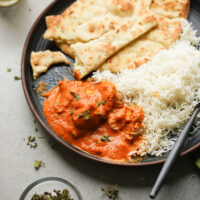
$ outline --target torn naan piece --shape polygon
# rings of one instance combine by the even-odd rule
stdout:
[[[53,65],[54,64],[63,63],[70,64],[70,62],[63,53],[59,52],[53,52],[48,50],[46,51],[32,52],[30,62],[32,67],[33,73],[33,78],[34,80],[41,74],[47,71],[49,67]]]
[[[146,63],[155,55],[161,50],[169,48],[175,41],[179,38],[182,31],[181,25],[181,21],[177,19],[170,19],[160,16],[157,17],[159,23],[158,26],[151,30],[147,33],[131,43],[123,49],[121,50],[110,58],[102,65],[100,69],[101,71],[108,70],[109,70],[114,73],[117,73],[124,69],[132,69],[136,68],[145,63]]]
[[[190,0],[152,0],[150,7],[151,10],[155,13],[159,15],[161,15],[170,18],[188,18],[189,13],[190,9]]]

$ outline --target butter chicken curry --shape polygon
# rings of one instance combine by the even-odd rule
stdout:
[[[115,86],[108,82],[95,83],[88,81],[85,82],[81,81],[73,81],[61,80],[53,90],[45,94],[46,99],[43,106],[43,111],[48,122],[52,129],[61,137],[68,142],[85,151],[96,156],[109,160],[120,162],[124,162],[128,160],[128,154],[130,151],[137,150],[138,146],[143,140],[142,136],[139,133],[139,129],[141,128],[144,116],[142,108],[136,105],[128,106],[119,100]]]

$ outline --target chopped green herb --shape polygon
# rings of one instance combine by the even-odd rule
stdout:
[[[12,70],[12,68],[7,68],[7,72],[11,72]]]
[[[35,132],[38,132],[38,128],[35,128]]]
[[[200,170],[200,158],[198,158],[195,163],[195,164]]]
[[[102,136],[100,140],[104,142],[110,142],[111,141],[109,137],[109,135],[106,135]]]
[[[70,116],[73,115],[74,111],[75,110],[71,110],[70,112]]]
[[[74,98],[77,102],[80,98],[80,95],[75,93],[76,92],[70,91],[70,94],[75,97]]]
[[[104,106],[106,104],[106,100],[103,100],[102,103]]]
[[[37,122],[35,118],[34,121],[35,124]]]
[[[41,166],[45,166],[44,165],[43,161],[38,161],[36,160],[34,164],[34,167],[37,171]]]
[[[14,76],[14,80],[17,80],[15,81],[20,80],[21,80],[21,77],[17,76]]]
[[[105,116],[104,114],[103,119],[106,120],[107,118],[106,114]]]
[[[79,112],[77,116],[78,118],[82,117],[82,114],[80,113]]]
[[[77,93],[74,97],[74,98],[77,102],[80,98],[80,95],[78,94]]]
[[[89,110],[87,110],[83,112],[83,115],[86,120],[88,120],[92,117],[90,117],[90,113]]]
[[[34,194],[31,199],[32,200],[75,200],[73,199],[72,199],[70,194],[68,190],[66,189],[65,188],[62,192],[59,190],[54,190],[55,195],[53,195],[53,194],[49,192],[45,192],[42,194]]]
[[[55,102],[56,105],[60,105],[60,102]]]
[[[95,103],[97,107],[101,104],[101,101],[99,100]]]
[[[105,195],[110,199],[115,200],[117,199],[119,194],[119,190],[117,186],[118,185],[114,186],[110,186],[106,188],[102,187],[101,189],[104,193],[105,191]]]

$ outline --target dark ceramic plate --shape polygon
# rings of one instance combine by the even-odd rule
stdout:
[[[48,70],[46,74],[42,75],[35,81],[33,80],[32,75],[32,70],[30,64],[30,55],[32,51],[48,50],[47,49],[54,51],[58,50],[53,42],[43,39],[43,34],[46,28],[45,21],[45,16],[59,14],[63,11],[75,1],[72,0],[56,0],[51,3],[41,14],[36,21],[32,27],[27,37],[24,47],[23,51],[21,67],[22,83],[26,98],[31,109],[37,119],[48,133],[52,136],[61,144],[75,152],[87,158],[103,163],[114,165],[135,166],[139,166],[150,165],[160,163],[164,161],[167,155],[167,154],[160,157],[149,157],[141,161],[141,163],[125,164],[111,163],[113,162],[106,161],[91,155],[80,150],[60,138],[49,126],[44,116],[42,108],[43,99],[41,96],[37,95],[33,88],[35,88],[40,81],[44,81],[48,86],[49,90],[50,89],[57,85],[57,82],[64,77],[73,80],[74,78],[71,68],[60,64],[55,66]],[[191,9],[189,19],[193,24],[194,28],[198,30],[200,36],[200,1],[194,0],[191,4]],[[200,147],[200,129],[194,135],[188,138],[184,146],[182,151],[182,155],[186,154],[199,147]],[[75,61],[69,58],[72,62],[71,63],[71,67]]]

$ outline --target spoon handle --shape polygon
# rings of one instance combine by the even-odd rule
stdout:
[[[196,108],[193,113],[191,117],[184,128],[177,140],[173,148],[169,154],[167,158],[167,159],[163,165],[163,166],[159,175],[154,185],[150,194],[150,198],[154,199],[159,191],[168,173],[172,166],[179,154],[182,147],[183,146],[189,132],[192,125],[193,124],[195,119],[197,115],[200,110],[200,108]]]

